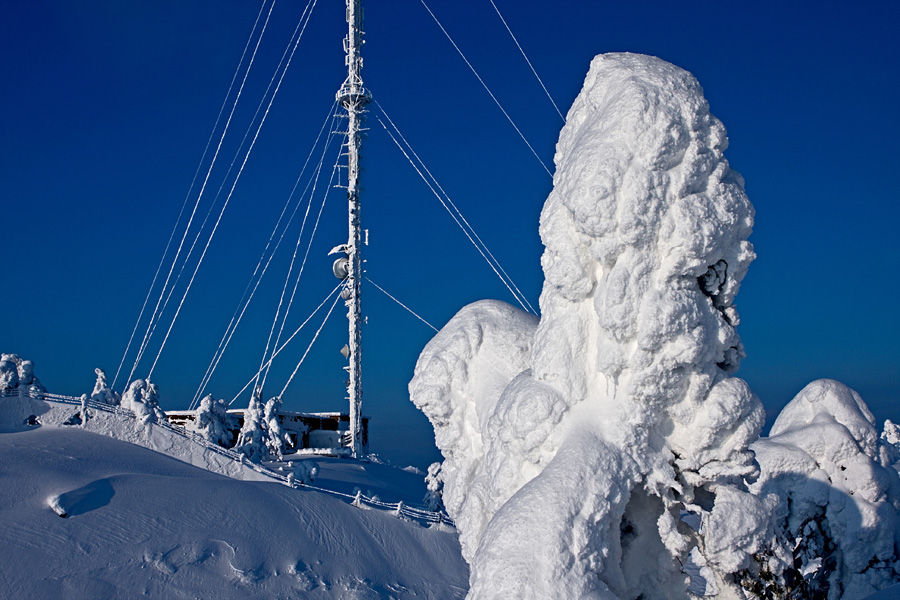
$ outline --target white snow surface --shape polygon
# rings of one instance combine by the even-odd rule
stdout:
[[[699,84],[691,74],[657,58],[628,53],[596,56],[557,142],[555,185],[540,215],[544,275],[540,320],[498,301],[482,301],[463,308],[422,351],[410,387],[412,401],[430,418],[444,460],[440,471],[445,505],[458,526],[463,553],[471,568],[469,598],[688,598],[691,592],[724,598],[769,597],[797,589],[797,598],[860,597],[897,579],[897,478],[866,408],[853,392],[833,392],[822,402],[812,398],[831,383],[814,383],[784,411],[766,448],[790,438],[796,447],[762,460],[763,476],[750,444],[758,440],[765,416],[760,402],[745,382],[732,376],[744,355],[733,300],[755,252],[748,240],[755,215],[740,178],[722,155],[728,144],[724,126],[711,115]],[[829,480],[820,489],[844,493],[846,508],[861,500],[857,528],[848,525],[849,512],[838,508],[819,557],[864,529],[867,537],[840,559],[857,570],[869,544],[876,544],[877,563],[866,576],[841,578],[831,558],[796,570],[787,539],[795,530],[783,522],[787,490],[778,465],[805,482],[819,471],[793,460],[834,464],[840,457],[857,469],[842,485]],[[808,442],[828,421],[841,424],[843,437],[824,437],[818,447],[789,437],[791,430]]]
[[[0,453],[5,458],[0,473],[0,537],[5,551],[0,570],[4,598],[219,598],[458,598],[466,595],[467,573],[455,534],[443,528],[426,528],[383,511],[359,509],[334,496],[261,481],[241,481],[200,469],[165,455],[74,426],[44,425],[24,432],[12,416],[28,407],[4,411],[0,429]],[[417,478],[394,468],[392,478],[373,477],[364,466],[336,460],[327,464],[318,481],[333,480],[365,489],[375,488],[392,495],[402,475]],[[131,418],[139,427],[127,435],[158,435],[162,428]],[[0,405],[16,405],[18,398],[0,398]],[[87,421],[99,427],[100,415]],[[52,409],[42,416],[51,421]]]

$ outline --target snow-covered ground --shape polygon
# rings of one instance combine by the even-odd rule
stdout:
[[[459,598],[466,594],[468,574],[455,533],[444,527],[427,528],[380,510],[355,508],[344,500],[315,491],[292,489],[279,483],[237,480],[201,469],[148,449],[71,426],[43,426],[16,431],[8,427],[0,433],[0,541],[5,551],[0,566],[2,598],[130,598],[144,595],[159,598]],[[316,458],[321,470],[316,484],[349,492],[357,489],[389,501],[421,499],[425,490],[422,476],[382,465]]]

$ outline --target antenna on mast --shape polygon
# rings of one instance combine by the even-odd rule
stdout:
[[[342,296],[348,309],[349,338],[347,343],[349,381],[348,386],[350,447],[354,457],[360,457],[364,445],[363,440],[361,410],[362,396],[361,373],[361,323],[360,284],[362,276],[360,250],[359,150],[361,141],[360,135],[362,114],[371,97],[363,85],[361,76],[362,60],[360,52],[363,41],[362,23],[363,19],[362,0],[346,0],[346,18],[348,25],[348,34],[344,41],[348,76],[335,97],[347,113],[348,125],[346,134],[348,218],[349,233],[347,244],[342,249],[346,254],[346,259],[337,259],[346,262],[346,276]],[[334,273],[339,276],[338,269]]]

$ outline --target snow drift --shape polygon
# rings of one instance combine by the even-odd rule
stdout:
[[[685,598],[689,593],[732,597],[742,588],[752,595],[771,595],[795,589],[818,573],[813,565],[801,573],[782,547],[803,519],[783,525],[785,498],[779,468],[803,478],[814,472],[808,460],[801,472],[776,457],[761,462],[768,470],[751,489],[761,471],[750,445],[757,440],[765,418],[761,404],[745,382],[732,376],[744,355],[733,301],[754,254],[748,239],[755,215],[740,178],[723,156],[728,143],[723,124],[711,115],[699,84],[691,74],[654,57],[611,53],[594,58],[583,89],[570,110],[556,149],[554,187],[541,213],[540,232],[544,247],[540,321],[500,302],[484,301],[463,308],[423,350],[410,385],[411,400],[431,419],[442,455],[443,502],[458,525],[463,554],[471,567],[470,598]],[[863,593],[896,578],[896,473],[888,468],[872,432],[849,416],[845,446],[859,445],[854,465],[867,465],[847,486],[851,490],[867,489],[864,527],[889,528],[879,539],[878,564],[888,569],[858,589],[843,579],[832,588]],[[753,577],[773,575],[782,579],[797,569],[792,585],[752,588]],[[796,411],[792,423],[814,422]],[[818,453],[796,441],[798,452]],[[820,405],[827,412],[846,402]],[[851,530],[829,537],[836,544]]]
[[[276,483],[239,481],[202,470],[161,454],[74,427],[40,427],[32,430],[0,433],[0,449],[5,461],[0,477],[0,538],[6,551],[0,566],[4,598],[163,598],[176,600],[200,598],[233,599],[262,598],[358,599],[439,597],[460,599],[465,593],[467,572],[453,532],[420,527],[382,511],[358,509],[335,497],[311,491],[298,491]]]

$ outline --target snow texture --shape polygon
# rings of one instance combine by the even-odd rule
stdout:
[[[411,524],[380,510],[360,510],[333,496],[269,482],[240,481],[216,475],[155,452],[74,427],[41,427],[28,431],[0,433],[0,451],[5,461],[0,476],[0,540],[6,553],[0,564],[1,597],[13,599],[155,598],[241,600],[249,598],[369,599],[384,598],[463,598],[468,574],[453,532]],[[422,485],[412,495],[422,495]]]
[[[723,124],[711,115],[700,85],[691,74],[657,58],[630,54],[596,56],[557,142],[555,183],[541,214],[540,233],[544,246],[540,321],[504,303],[484,300],[463,308],[422,350],[410,388],[411,399],[430,419],[443,460],[443,501],[459,529],[463,555],[471,566],[469,598],[687,598],[690,590],[724,598],[776,595],[776,588],[751,589],[752,576],[771,575],[766,556],[783,579],[790,558],[777,543],[791,532],[779,526],[787,491],[777,488],[780,473],[768,457],[759,483],[760,467],[750,446],[757,439],[765,418],[761,403],[745,382],[732,376],[744,355],[734,298],[755,252],[748,241],[755,215],[740,178],[723,156],[728,142]],[[794,400],[772,437],[793,426],[830,419],[845,428],[846,459],[862,469],[843,485],[869,504],[853,529],[844,510],[832,518],[842,526],[836,544],[865,530],[864,545],[876,544],[879,574],[867,573],[858,586],[848,574],[847,592],[882,587],[893,578],[896,509],[887,464],[872,425],[862,402],[822,402],[817,409],[800,409]],[[808,448],[820,460],[838,460],[823,448]],[[863,556],[849,550],[853,569],[864,569]],[[838,490],[831,481],[821,489]]]

